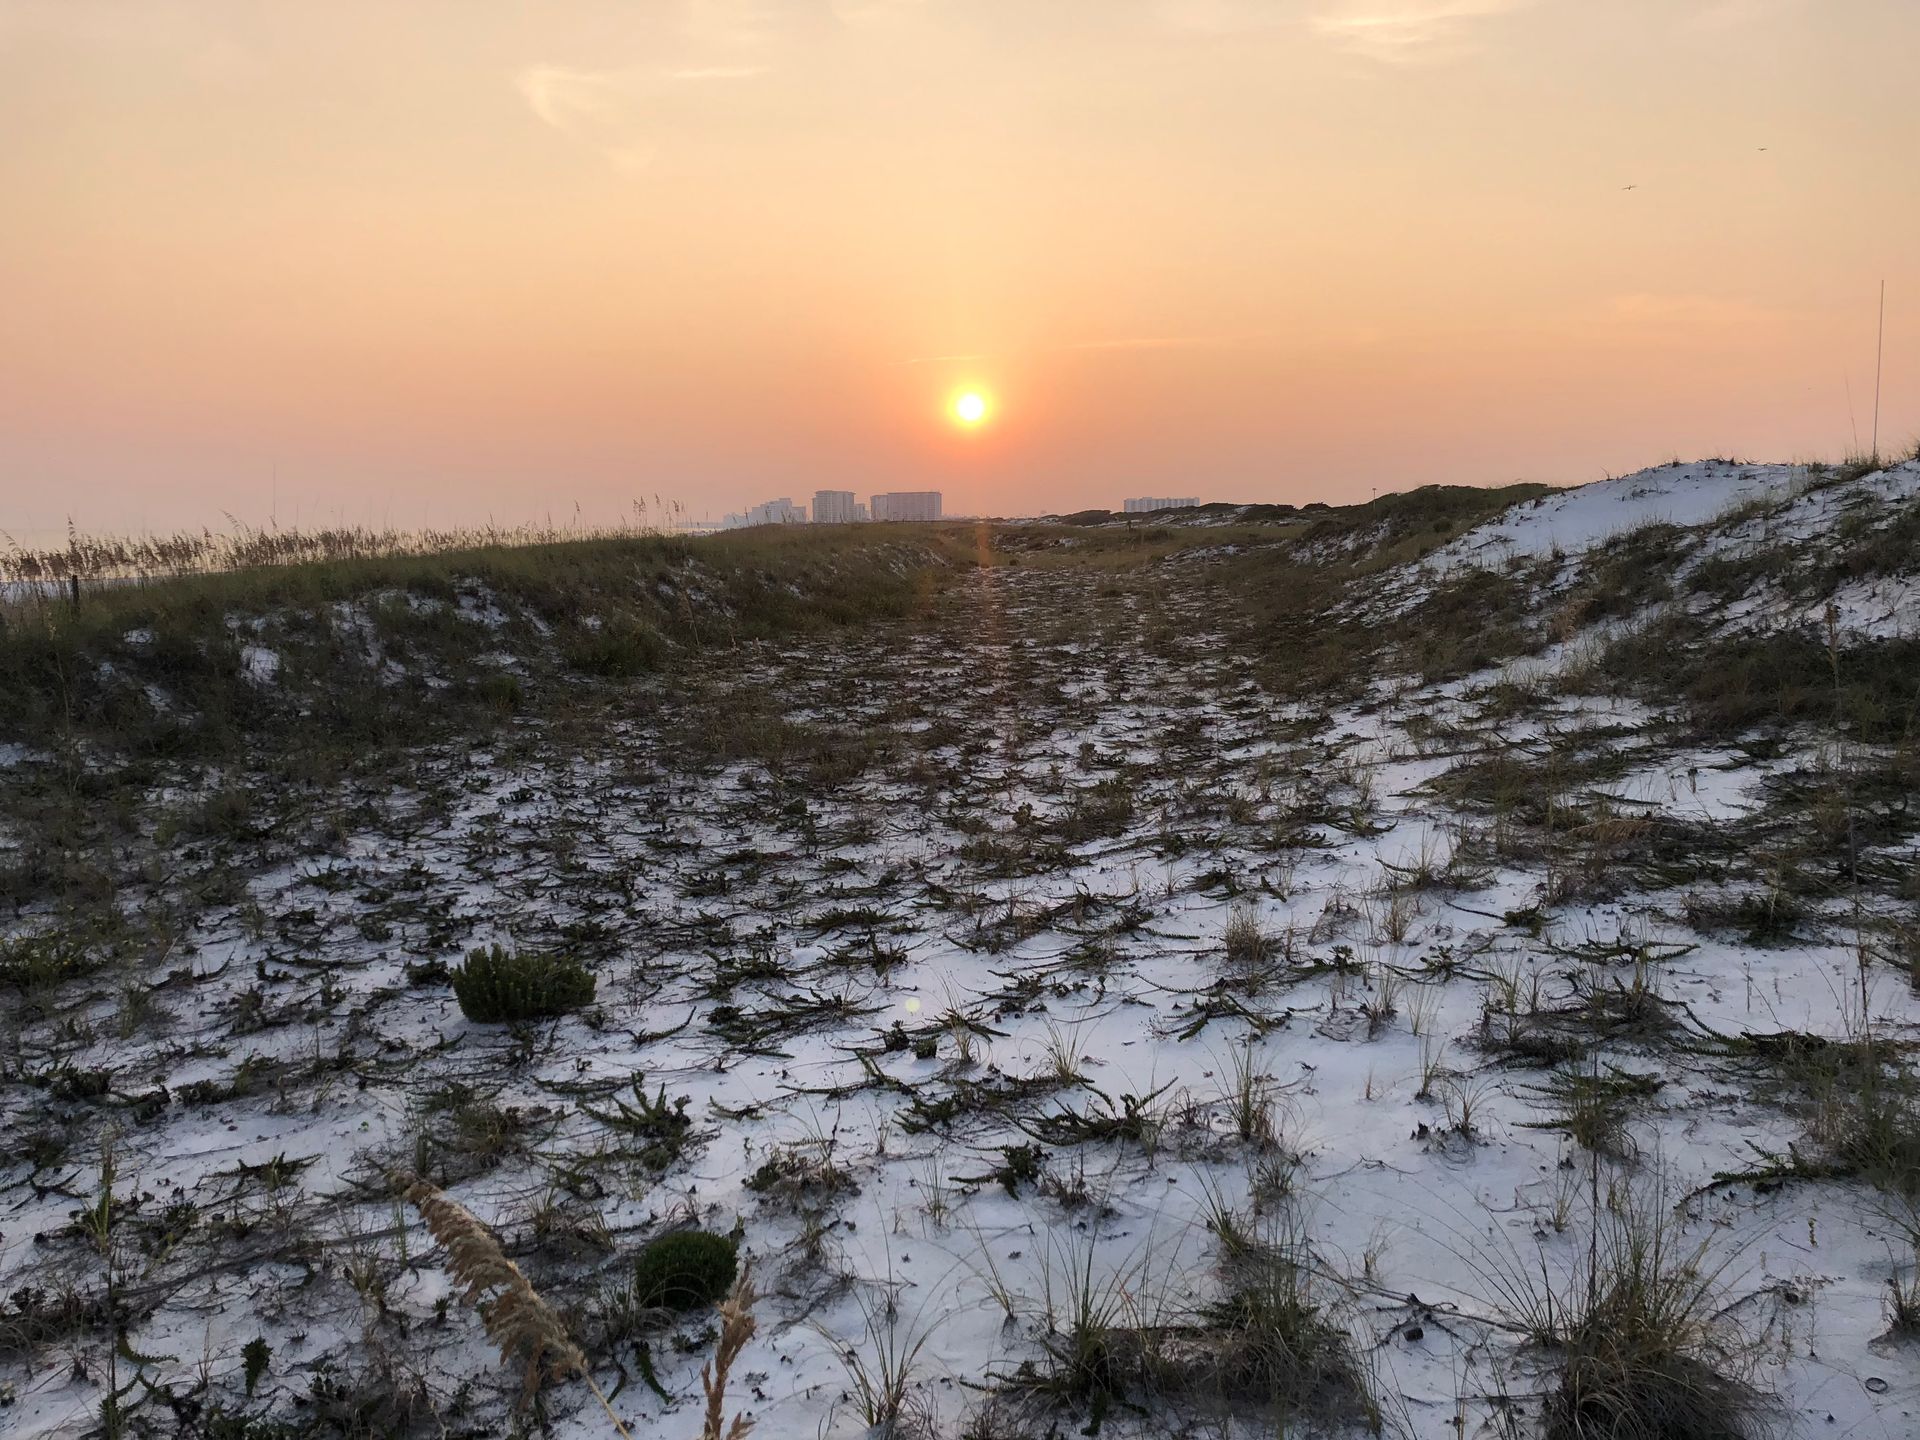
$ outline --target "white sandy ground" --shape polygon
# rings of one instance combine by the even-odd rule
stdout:
[[[1682,575],[1709,560],[1772,548],[1816,550],[1849,515],[1908,505],[1920,494],[1920,462],[1910,461],[1842,483],[1820,467],[1703,462],[1671,465],[1523,502],[1428,554],[1420,563],[1382,577],[1367,612],[1383,617],[1406,614],[1437,584],[1470,568],[1505,570],[1530,561],[1576,560],[1583,552],[1657,527],[1676,526],[1694,529],[1698,543],[1683,566]],[[1725,608],[1722,619],[1750,629],[1800,622],[1824,625],[1830,599],[1841,631],[1851,637],[1886,638],[1913,634],[1920,623],[1920,577],[1910,566],[1904,574],[1863,577],[1808,607],[1764,588]],[[1569,582],[1578,566],[1569,562],[1562,570]]]
[[[303,1393],[325,1363],[394,1345],[444,1403],[472,1383],[484,1408],[511,1393],[473,1317],[455,1306],[424,1230],[365,1184],[380,1166],[410,1160],[426,1093],[456,1081],[545,1115],[527,1152],[452,1188],[562,1291],[569,1267],[527,1247],[533,1209],[551,1196],[598,1215],[624,1251],[683,1215],[743,1236],[768,1295],[733,1393],[767,1438],[861,1435],[840,1350],[874,1351],[869,1320],[892,1302],[901,1331],[924,1336],[913,1388],[945,1435],[957,1435],[985,1385],[1038,1355],[1045,1297],[1079,1266],[1121,1281],[1143,1320],[1209,1292],[1217,1242],[1203,1220],[1211,1196],[1244,1204],[1259,1152],[1233,1136],[1224,1099],[1236,1049],[1269,1076],[1326,1300],[1372,1368],[1392,1426],[1411,1437],[1498,1435],[1551,1384],[1551,1365],[1500,1324],[1499,1273],[1568,1273],[1585,1256],[1587,1156],[1536,1123],[1538,1072],[1494,1066],[1474,1044],[1492,974],[1539,978],[1547,996],[1626,979],[1619,954],[1640,951],[1662,996],[1702,1032],[1847,1031],[1861,985],[1854,925],[1843,905],[1823,915],[1812,939],[1768,949],[1689,929],[1681,893],[1653,891],[1550,907],[1539,935],[1501,918],[1540,903],[1542,870],[1518,861],[1462,888],[1420,892],[1398,940],[1386,867],[1447,858],[1466,822],[1428,787],[1461,757],[1429,736],[1439,720],[1533,753],[1552,735],[1588,730],[1631,762],[1595,790],[1636,813],[1731,825],[1764,806],[1766,781],[1813,758],[1654,744],[1654,715],[1622,701],[1565,698],[1523,720],[1482,718],[1488,687],[1511,673],[1375,694],[1300,733],[1176,591],[1158,616],[1133,604],[1093,641],[1068,622],[1096,581],[1013,569],[979,573],[947,626],[846,635],[770,648],[718,683],[842,722],[922,709],[907,730],[950,718],[977,739],[954,784],[883,768],[791,815],[757,763],[688,771],[644,718],[598,753],[423,756],[419,789],[380,797],[336,854],[290,846],[162,961],[169,1024],[121,1037],[104,986],[75,1065],[111,1066],[121,1095],[228,1079],[248,1060],[308,1067],[315,1078],[246,1098],[128,1115],[119,1142],[120,1187],[154,1213],[176,1198],[270,1231],[280,1215],[315,1228],[329,1249],[169,1278],[159,1308],[129,1338],[155,1378],[233,1377],[256,1334],[275,1346],[261,1401]],[[1721,1062],[1625,1043],[1605,1058],[1664,1082],[1632,1127],[1638,1159],[1606,1174],[1681,1207],[1686,1240],[1710,1245],[1756,1383],[1774,1397],[1785,1433],[1866,1439],[1920,1434],[1920,1348],[1886,1339],[1886,1279],[1912,1256],[1860,1186],[1711,1184],[1800,1139],[1800,1128]],[[1548,498],[1460,538],[1403,581],[1583,548],[1651,522],[1705,525],[1753,496],[1794,496],[1795,468],[1706,464],[1652,472]],[[1078,1204],[982,1179],[1026,1133],[978,1112],[930,1134],[908,1132],[909,1106],[969,1082],[1044,1075],[1065,1050],[1085,1077],[1026,1113],[1154,1094],[1169,1123],[1158,1145],[1057,1146],[1047,1164]],[[464,1021],[444,984],[409,985],[405,964],[591,921],[615,937],[595,1008],[524,1036]],[[957,815],[1059,812],[1050,772],[1085,786],[1124,762],[1141,766],[1133,821],[1042,874],[1004,880],[962,857]],[[1223,969],[1221,938],[1237,905],[1317,960],[1344,946],[1369,969],[1291,981],[1251,1000],[1270,1028],[1222,1015],[1183,1039]],[[776,955],[788,978],[742,981],[732,1003],[817,989],[858,1013],[756,1055],[728,1046],[706,1023],[716,956]],[[91,1193],[87,1154],[28,1184],[17,1160],[0,1195],[0,1296],[75,1264],[72,1246],[43,1243]],[[583,1111],[640,1075],[689,1102],[699,1140],[663,1177],[602,1151],[623,1139]],[[60,1351],[16,1369],[0,1428],[17,1437],[82,1433],[101,1394]],[[835,1157],[859,1188],[821,1203],[823,1267],[803,1254],[800,1218],[744,1186],[764,1160],[791,1147]],[[699,1345],[653,1347],[669,1405],[632,1378],[614,1404],[635,1436],[690,1438],[699,1432]],[[906,957],[884,975],[831,961],[860,931],[816,930],[824,911],[858,905],[884,910],[879,936]],[[895,1021],[914,1032],[952,1011],[981,1027],[968,1057],[950,1029],[933,1059],[870,1051]],[[1259,843],[1294,814],[1371,800],[1373,828],[1309,820],[1310,849]],[[356,1251],[390,1263],[383,1306],[410,1323],[402,1340],[341,1277]],[[1858,629],[1913,633],[1911,589],[1846,599]],[[1876,1023],[1911,1036],[1920,1002],[1884,965],[1869,986]],[[606,1436],[606,1420],[576,1384],[548,1396],[557,1436]],[[430,902],[378,934],[365,925],[369,887]],[[1413,977],[1377,1032],[1362,1013],[1388,971]],[[1056,915],[990,949],[979,925],[1068,906]],[[1168,613],[1181,633],[1174,657],[1147,655],[1136,636]],[[1472,1138],[1442,1133],[1463,1097],[1477,1107]],[[1812,491],[1775,523],[1822,527]],[[278,658],[249,646],[248,672],[271,684]],[[1431,1099],[1416,1092],[1436,1055],[1448,1074]],[[946,890],[973,896],[975,918],[937,904]],[[1116,1414],[1102,1434],[1162,1433]],[[278,1159],[303,1166],[282,1181],[257,1172]],[[1911,496],[1920,466],[1881,484]],[[8,1086],[10,1133],[30,1101]],[[39,763],[12,745],[0,765]],[[1230,799],[1256,818],[1226,824]]]
[[[1807,479],[1806,466],[1747,465],[1726,461],[1707,461],[1690,464],[1677,464],[1563,491],[1512,507],[1504,516],[1471,531],[1434,556],[1441,566],[1458,559],[1497,566],[1516,556],[1538,557],[1584,550],[1649,524],[1700,526],[1743,504],[1764,498],[1786,499]]]

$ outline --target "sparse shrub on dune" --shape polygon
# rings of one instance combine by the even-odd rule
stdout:
[[[1878,1190],[1911,1205],[1920,1203],[1920,1080],[1900,1048],[1867,1029],[1853,1039],[1822,1044],[1793,1057],[1788,1074],[1805,1086],[1810,1101],[1809,1138],[1839,1172],[1864,1178]]]
[[[89,974],[100,967],[100,959],[71,937],[55,933],[22,935],[0,939],[0,986],[11,987],[25,994],[58,985],[67,980]]]
[[[592,628],[584,628],[579,636],[565,648],[565,657],[572,667],[587,674],[610,679],[628,678],[658,670],[665,659],[667,647],[659,632],[650,625],[631,617],[621,616]]]
[[[1303,1236],[1291,1231],[1242,1246],[1225,1264],[1226,1291],[1203,1315],[1210,1329],[1198,1382],[1233,1405],[1271,1405],[1283,1419],[1301,1416],[1340,1417],[1358,1421],[1370,1432],[1379,1433],[1382,1415],[1347,1331],[1333,1320],[1313,1291],[1310,1256]]]
[[[1565,1283],[1517,1264],[1486,1276],[1517,1324],[1559,1361],[1559,1378],[1547,1396],[1543,1415],[1545,1440],[1757,1440],[1769,1432],[1767,1398],[1745,1377],[1747,1348],[1728,1317],[1722,1281],[1726,1263],[1708,1255],[1709,1240],[1690,1246],[1680,1235],[1678,1221],[1655,1200],[1628,1200],[1616,1208],[1601,1208],[1585,1256]]]
[[[1232,911],[1223,935],[1223,946],[1228,963],[1238,969],[1253,970],[1265,964],[1273,955],[1275,948],[1274,940],[1262,924],[1258,912],[1250,906],[1239,906]]]
[[[474,1023],[495,1024],[554,1017],[591,1003],[595,989],[595,978],[581,964],[568,958],[532,952],[507,952],[497,945],[472,951],[463,965],[452,972],[451,981],[462,1013]]]
[[[1187,1284],[1143,1255],[1110,1272],[1097,1267],[1092,1244],[1048,1259],[1038,1320],[1040,1354],[1008,1376],[1001,1397],[1078,1410],[1089,1418],[1083,1434],[1100,1434],[1108,1418],[1123,1410],[1137,1415],[1183,1413],[1193,1422],[1210,1413],[1261,1417],[1259,1433],[1292,1434],[1294,1425],[1381,1434],[1385,1420],[1369,1374],[1346,1330],[1329,1311],[1306,1234],[1290,1213],[1266,1224],[1219,1203],[1210,1219],[1220,1241],[1220,1287],[1211,1297],[1197,1300],[1184,1293]]]
[[[1899,636],[1834,643],[1812,627],[1782,628],[1755,635],[1714,633],[1707,618],[1671,612],[1645,627],[1620,636],[1607,647],[1602,670],[1607,675],[1632,677],[1627,689],[1655,700],[1677,699],[1689,724],[1703,738],[1731,739],[1753,729],[1801,724],[1831,724],[1854,740],[1895,746],[1911,739],[1920,709],[1920,640]]]

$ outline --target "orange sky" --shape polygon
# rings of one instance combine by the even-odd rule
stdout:
[[[676,495],[698,514],[818,488],[944,488],[950,511],[1027,513],[1165,493],[1262,500],[1343,499],[1430,481],[1583,480],[1676,456],[1837,457],[1869,438],[1877,285],[1889,283],[1882,448],[1920,433],[1920,5],[1911,0],[429,0],[0,0],[0,530],[37,537],[73,519],[90,531],[342,519],[399,525],[617,515],[633,496]],[[944,406],[963,381],[995,395],[993,423],[961,435]]]

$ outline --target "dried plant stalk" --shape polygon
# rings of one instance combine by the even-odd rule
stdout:
[[[724,1425],[725,1390],[731,1368],[756,1331],[756,1322],[751,1312],[756,1296],[751,1284],[750,1272],[743,1269],[720,1311],[722,1328],[716,1357],[702,1368],[701,1379],[707,1402],[705,1422],[701,1440],[743,1440],[753,1428],[754,1421],[736,1412],[730,1428]]]
[[[560,1317],[538,1293],[484,1224],[451,1197],[418,1176],[400,1175],[406,1200],[420,1212],[435,1240],[447,1250],[446,1272],[464,1289],[463,1302],[480,1312],[487,1334],[500,1351],[503,1363],[525,1361],[521,1406],[532,1398],[544,1379],[561,1380],[577,1375],[584,1379],[622,1437],[632,1438],[589,1373],[585,1355],[570,1338]]]

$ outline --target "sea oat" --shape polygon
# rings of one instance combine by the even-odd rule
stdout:
[[[631,1437],[590,1375],[583,1352],[573,1342],[558,1314],[547,1304],[485,1226],[465,1208],[430,1183],[413,1175],[400,1175],[406,1199],[418,1209],[433,1236],[447,1251],[446,1271],[465,1291],[463,1301],[480,1312],[487,1334],[501,1352],[503,1363],[525,1362],[521,1407],[530,1401],[544,1379],[561,1380],[577,1375],[585,1380],[621,1435]]]
[[[725,1426],[724,1413],[725,1391],[730,1369],[755,1332],[756,1322],[751,1312],[756,1296],[751,1284],[749,1272],[742,1270],[728,1298],[721,1306],[722,1331],[715,1359],[702,1368],[701,1381],[708,1402],[701,1440],[744,1440],[755,1422],[736,1412],[730,1428]]]

